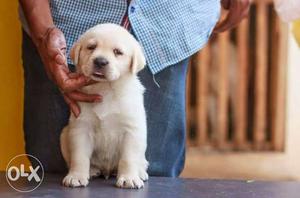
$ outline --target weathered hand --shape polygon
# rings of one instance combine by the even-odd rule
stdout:
[[[218,33],[226,31],[231,29],[237,26],[244,18],[248,16],[248,14],[250,6],[250,0],[221,0],[222,7],[227,10],[229,11],[229,12],[226,18],[215,27],[214,32],[214,33]]]
[[[50,27],[47,31],[43,37],[38,43],[38,49],[43,61],[48,77],[55,82],[61,91],[63,95],[66,102],[75,116],[78,117],[80,113],[80,109],[77,102],[101,102],[101,96],[93,94],[86,94],[78,91],[78,89],[90,83],[89,79],[82,75],[75,73],[71,73],[68,68],[67,65],[65,53],[66,53],[66,43],[65,38],[63,34],[59,29],[55,27]]]

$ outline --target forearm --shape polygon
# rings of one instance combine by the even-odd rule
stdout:
[[[53,20],[51,14],[50,8],[48,0],[19,0],[19,1],[21,5],[29,27],[32,39],[36,45],[39,45],[45,35],[49,29],[50,28],[54,26]]]

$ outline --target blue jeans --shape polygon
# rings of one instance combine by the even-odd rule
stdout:
[[[185,60],[177,64],[167,68],[155,75],[155,79],[160,86],[160,88],[154,83],[153,76],[147,67],[139,73],[140,80],[146,89],[145,96],[145,106],[147,115],[148,135],[148,145],[146,157],[150,164],[148,171],[151,176],[164,176],[175,177],[179,175],[184,167],[185,155],[185,85],[188,60]],[[59,138],[62,128],[67,124],[69,115],[69,109],[55,84],[49,80],[45,72],[43,64],[33,43],[27,34],[23,32],[23,61],[25,81],[24,122],[25,144],[27,153],[33,155],[39,159],[47,172],[59,172],[66,171],[66,167],[60,151]]]

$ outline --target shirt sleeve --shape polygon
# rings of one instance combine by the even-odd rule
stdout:
[[[23,10],[21,5],[19,3],[18,11],[19,15],[19,19],[21,23],[22,27],[27,34],[30,35],[30,32],[29,27],[24,14]]]

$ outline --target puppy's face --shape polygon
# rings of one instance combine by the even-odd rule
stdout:
[[[96,81],[114,81],[127,74],[135,74],[145,66],[145,59],[140,45],[128,31],[118,25],[110,24],[101,24],[90,29],[82,35],[72,48],[70,54],[73,61],[77,68],[77,72],[82,73],[86,76]]]

